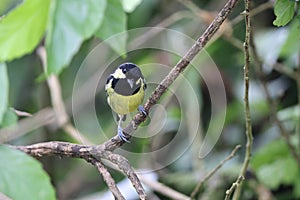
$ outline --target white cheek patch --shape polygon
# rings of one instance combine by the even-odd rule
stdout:
[[[107,90],[107,89],[112,87],[112,83],[113,79],[109,80],[109,81],[105,86],[105,90]]]
[[[127,77],[125,75],[120,68],[117,68],[115,72],[112,74],[114,78],[119,79],[123,79]]]

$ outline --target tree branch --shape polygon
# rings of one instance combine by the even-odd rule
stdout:
[[[246,144],[246,148],[244,161],[240,172],[239,177],[245,177],[246,172],[251,158],[252,152],[253,137],[252,130],[251,118],[249,102],[249,80],[250,58],[250,53],[249,46],[250,48],[251,28],[250,6],[250,0],[245,0],[245,12],[244,10],[246,28],[245,32],[244,53],[244,64],[245,62],[244,69],[244,101],[245,123],[245,132],[247,141]],[[234,200],[238,200],[240,196],[242,188],[242,183],[238,184],[234,193],[233,198]]]
[[[137,176],[126,158],[117,154],[111,153],[117,148],[124,144],[117,135],[109,140],[102,144],[94,146],[90,145],[82,145],[65,142],[49,142],[41,143],[25,146],[10,146],[35,157],[49,156],[53,156],[53,155],[61,157],[81,158],[95,165],[104,178],[105,181],[117,199],[124,199],[117,188],[109,173],[103,165],[101,159],[107,159],[117,165],[128,177],[139,195],[140,199],[146,199],[146,194]],[[196,41],[184,56],[161,82],[154,91],[144,105],[146,112],[148,113],[153,105],[155,105],[167,89],[184,70],[198,53],[202,50],[219,28],[224,21],[228,16],[230,12],[236,4],[237,0],[229,0],[225,5],[202,35]],[[60,118],[59,124],[63,126],[69,121],[65,111],[60,92],[60,88],[56,88],[52,97],[52,103],[54,107],[55,114],[59,113],[65,116],[61,119]],[[139,125],[148,117],[138,113],[137,113],[129,124],[124,130],[124,133],[130,138]],[[50,90],[54,83],[49,83]],[[61,113],[59,110],[59,107],[64,109]]]
[[[169,73],[161,82],[150,96],[144,105],[145,110],[148,114],[153,105],[155,105],[163,94],[164,94],[166,90],[175,80],[186,68],[196,55],[201,51],[216,32],[228,16],[233,8],[236,4],[237,0],[229,0],[215,18],[202,35],[198,38],[194,44],[188,51],[185,55],[175,66]],[[147,116],[137,113],[129,124],[125,129],[124,127],[124,133],[130,138],[139,125],[146,120]],[[103,144],[105,146],[104,149],[107,150],[112,151],[121,146],[124,142],[120,140],[118,136],[116,136],[111,139]]]
[[[104,178],[105,181],[108,185],[114,195],[120,197],[116,199],[122,199],[122,195],[120,196],[119,192],[111,179],[111,176],[107,170],[103,169],[101,159],[106,159],[117,165],[125,174],[129,179],[132,183],[138,194],[141,199],[146,199],[146,194],[136,174],[130,165],[127,159],[120,155],[104,150],[102,145],[94,145],[96,146],[75,144],[66,142],[60,142],[55,141],[51,142],[47,142],[41,143],[25,146],[11,146],[11,147],[22,151],[34,157],[38,157],[51,156],[55,155],[60,157],[81,158],[94,165],[95,165]]]
[[[244,179],[244,178],[243,176],[239,176],[235,182],[233,183],[232,183],[231,187],[227,190],[226,191],[224,200],[229,200],[231,195],[236,188],[237,187],[241,184]]]
[[[193,191],[190,196],[192,200],[194,197],[195,199],[195,197],[199,191],[203,183],[213,176],[226,162],[234,157],[237,151],[237,150],[241,148],[241,145],[237,145],[232,151],[230,155],[228,156],[223,160],[213,169],[199,182]]]
[[[124,196],[122,195],[120,191],[116,186],[116,184],[114,180],[109,172],[103,164],[102,162],[96,159],[92,158],[89,158],[91,159],[87,161],[89,162],[95,166],[98,170],[102,176],[104,180],[108,186],[113,195],[116,199],[125,200]]]

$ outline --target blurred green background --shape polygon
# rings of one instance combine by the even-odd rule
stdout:
[[[94,144],[100,144],[116,134],[115,117],[107,104],[104,89],[106,78],[120,63],[130,61],[140,66],[148,84],[146,99],[163,78],[180,59],[191,45],[191,41],[199,37],[219,10],[223,7],[226,1],[173,1],[169,0],[129,1],[107,0],[105,8],[94,6],[95,1],[78,2],[74,1],[48,1],[50,13],[46,15],[47,24],[39,39],[30,41],[36,27],[32,24],[32,32],[8,25],[9,16],[27,1],[15,0],[1,0],[0,5],[0,46],[1,62],[5,62],[9,86],[7,107],[3,115],[0,132],[1,142],[16,145],[25,145],[54,140],[82,143],[71,136],[57,124],[57,116],[48,120],[42,117],[53,114],[51,97],[47,81],[47,73],[55,73],[59,79],[62,94],[71,123],[81,132],[82,136]],[[189,67],[164,95],[157,106],[151,111],[149,119],[141,125],[131,143],[123,146],[118,152],[126,157],[136,170],[147,170],[142,174],[167,185],[175,190],[189,196],[199,181],[215,166],[228,155],[237,144],[243,145],[235,158],[226,163],[209,181],[205,182],[197,196],[200,199],[224,199],[225,192],[236,179],[243,160],[246,140],[243,99],[243,72],[244,58],[243,45],[245,30],[243,15],[244,3],[239,1],[227,20],[216,35],[197,59],[196,65]],[[300,199],[300,167],[273,120],[277,117],[288,132],[290,142],[299,153],[299,82],[300,54],[299,45],[300,27],[297,2],[289,1],[295,8],[294,18],[287,24],[281,27],[274,26],[274,3],[260,0],[256,0],[251,2],[254,13],[252,20],[253,38],[264,73],[257,73],[257,67],[251,58],[250,102],[254,142],[253,155],[246,179],[241,199],[262,199],[265,194],[270,199]],[[38,159],[49,176],[58,199],[106,199],[104,195],[108,188],[94,167],[78,159],[49,157]],[[199,159],[199,152],[210,123],[214,126],[220,125],[226,108],[225,122],[221,134],[216,143],[211,142],[212,149],[206,157]],[[226,95],[226,102],[221,102],[220,106],[212,104],[209,88],[218,88],[219,74],[208,71],[204,79],[201,71],[213,67],[217,67],[222,77]],[[7,38],[15,38],[19,30],[21,35],[28,34],[27,43],[36,43],[31,49],[23,48],[28,44],[14,43]],[[49,68],[44,70],[36,49],[41,46],[46,46]],[[33,117],[17,114],[14,109],[34,115],[44,110],[40,116],[31,124],[25,121]],[[161,27],[176,31],[176,33],[165,31],[151,35],[151,29],[135,29],[145,27]],[[260,85],[266,83],[271,98],[278,104],[275,108],[266,100],[266,94]],[[149,189],[149,199],[170,199],[164,195]],[[124,175],[113,169],[108,169],[117,182],[124,180]],[[34,13],[17,16],[15,20],[27,21]],[[132,186],[125,184],[123,190],[132,191]],[[7,140],[2,134],[9,132],[11,139]],[[96,17],[98,10],[102,9],[105,14]],[[34,7],[28,6],[28,11],[39,11]],[[83,84],[92,77],[96,78],[87,85]],[[217,107],[216,115],[212,115],[212,107]],[[272,115],[271,108],[275,110],[277,116]],[[151,44],[162,49],[150,48]],[[40,123],[39,119],[44,120],[46,124]],[[103,22],[93,22],[94,18]],[[179,38],[190,37],[184,41]],[[142,40],[140,49],[138,39]],[[126,48],[130,50],[125,57]],[[16,54],[10,53],[19,51],[23,52]],[[128,195],[133,199],[138,197]],[[15,45],[8,49],[11,44]]]

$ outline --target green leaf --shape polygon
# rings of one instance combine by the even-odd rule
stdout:
[[[124,10],[127,12],[129,12],[129,13],[134,11],[137,6],[141,4],[142,0],[121,0],[122,5]]]
[[[255,153],[251,161],[251,165],[255,171],[256,170],[257,170],[264,165],[267,165],[277,160],[285,157],[289,155],[289,149],[285,141],[281,139],[278,139],[268,144]]]
[[[300,197],[300,173],[298,173],[298,175],[295,181],[293,191],[293,196],[297,199],[299,199]]]
[[[299,52],[300,46],[300,33],[299,20],[293,20],[289,27],[289,31],[288,36],[286,40],[281,49],[280,55],[283,57],[288,57]]]
[[[9,148],[3,145],[0,145],[0,184],[0,191],[7,196],[15,200],[22,200],[26,199],[37,200],[43,199],[44,200],[55,200],[55,193],[48,176],[42,168],[42,167],[38,161],[22,152],[14,149]]]
[[[8,109],[7,109],[3,116],[3,119],[1,125],[0,123],[0,128],[8,127],[12,125],[16,124],[16,123],[18,119],[18,118],[15,112],[10,108]]]
[[[19,6],[11,12],[0,21],[0,61],[6,61],[14,59],[22,56],[33,51],[33,50],[39,43],[41,39],[45,32],[48,14],[49,4],[50,6],[50,0],[26,0],[23,4]]]
[[[8,75],[7,73],[6,64],[2,63],[0,63],[0,87],[1,85],[0,94],[0,125],[2,122],[3,117],[8,105],[8,101],[9,87]]]
[[[75,53],[79,50],[80,46],[84,40],[92,36],[97,29],[100,25],[103,19],[106,2],[105,0],[88,0],[84,1],[72,0],[65,1],[59,0],[55,0],[51,6],[50,15],[49,27],[48,34],[46,38],[46,45],[48,65],[47,70],[47,74],[53,73],[57,74],[61,72],[63,68],[67,66],[70,62]]]
[[[117,52],[118,54],[122,55],[126,52],[126,48],[127,34],[125,33],[117,35],[116,34],[126,31],[126,15],[124,11],[121,3],[120,0],[109,0],[105,12],[105,17],[103,21],[103,22],[99,28],[96,33],[96,36],[103,40],[111,46],[113,50]]]
[[[273,22],[274,25],[279,26],[283,26],[287,24],[293,18],[294,14],[294,8],[295,2],[290,0],[277,0],[275,4],[274,13],[276,15],[276,19]]]
[[[288,156],[289,157],[284,157],[279,159],[271,164],[265,165],[259,168],[256,174],[257,174],[258,179],[267,186],[272,189],[274,189],[278,188],[281,184],[285,184],[286,185],[294,183],[297,178],[298,170],[298,166],[296,162],[292,157]]]

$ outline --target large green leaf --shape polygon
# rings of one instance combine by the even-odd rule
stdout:
[[[294,10],[295,2],[290,0],[276,0],[275,6],[274,8],[274,12],[276,16],[276,18],[273,22],[274,25],[279,26],[283,26],[287,24],[293,18],[294,14]]]
[[[102,24],[101,25],[96,33],[96,36],[100,38],[106,42],[111,46],[113,50],[117,52],[118,54],[123,55],[126,51],[127,34],[125,33],[124,32],[127,28],[126,27],[127,19],[121,3],[120,0],[109,0],[105,12],[105,17]],[[116,34],[121,33],[122,33],[123,31],[123,34],[116,35]],[[113,36],[115,37],[111,38],[109,38]]]
[[[4,63],[0,63],[0,87],[1,85],[0,93],[0,125],[2,122],[3,117],[8,105],[8,98],[9,84],[7,72],[6,65]]]
[[[257,170],[264,165],[267,165],[281,158],[283,158],[289,155],[289,149],[285,141],[281,139],[280,139],[273,141],[260,149],[256,152],[255,153],[251,161],[251,166],[255,169],[253,170]]]
[[[0,62],[13,59],[24,55],[33,51],[33,49],[37,46],[45,32],[47,22],[49,5],[50,5],[50,0],[28,0],[11,12],[0,21]]]
[[[300,177],[296,176],[298,175],[298,166],[295,160],[290,156],[286,157],[284,157],[279,159],[271,164],[265,165],[259,168],[256,173],[259,180],[267,186],[272,189],[276,189],[277,188],[282,184],[292,184]]]
[[[59,73],[65,67],[69,64],[71,60],[75,53],[79,50],[80,46],[84,40],[92,36],[93,34],[99,27],[102,21],[106,4],[106,0],[87,0],[83,1],[79,0],[53,0],[51,5],[49,27],[48,34],[46,38],[46,47],[47,53],[48,63],[47,73]]]
[[[0,192],[11,198],[15,200],[22,200],[26,199],[37,200],[55,200],[55,193],[48,176],[44,171],[38,161],[22,152],[7,147],[3,145],[0,145]]]

